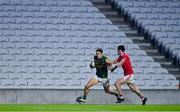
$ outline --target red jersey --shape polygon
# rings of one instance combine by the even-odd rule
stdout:
[[[122,67],[124,71],[124,75],[130,75],[134,74],[134,72],[132,68],[130,58],[128,54],[124,53],[123,55],[118,57],[117,60],[119,63],[124,57],[126,59],[124,63],[123,62]]]

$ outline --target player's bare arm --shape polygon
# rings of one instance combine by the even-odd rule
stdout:
[[[112,68],[112,62],[111,64],[112,61],[108,58],[107,57],[106,62],[108,66],[108,70],[112,70],[113,66]]]
[[[112,61],[108,59],[107,58],[106,63],[113,65],[111,64],[115,64],[119,62],[116,60]]]
[[[126,60],[126,58],[124,58],[115,66],[120,67],[121,67]]]
[[[126,61],[126,58],[124,58],[119,62],[116,60],[114,61],[116,65],[117,64],[116,66],[113,67],[111,70],[112,73],[115,69],[117,69],[118,67],[121,67],[122,65]],[[118,63],[118,64],[117,63]]]

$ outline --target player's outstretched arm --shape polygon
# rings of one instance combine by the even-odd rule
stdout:
[[[122,60],[111,69],[111,73],[112,72],[118,68],[118,67],[122,66],[122,65],[126,60],[126,58],[123,58]]]
[[[108,64],[112,64],[110,65],[118,63],[116,60],[112,61],[108,59],[106,59],[106,63]]]

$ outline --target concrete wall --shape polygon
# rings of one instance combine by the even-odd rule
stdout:
[[[77,96],[83,95],[82,94],[83,90],[0,90],[0,103],[3,104],[30,104],[34,103],[39,104],[39,103],[44,104],[52,104],[56,103],[61,104],[61,103],[70,104],[74,104]],[[180,91],[178,90],[145,90],[141,91],[148,97],[148,104],[180,104]],[[103,90],[91,90],[87,98],[87,104],[115,104],[116,98],[113,96],[106,94],[105,94]],[[128,90],[125,90],[125,102],[124,100],[123,104],[141,104],[141,100],[135,94]]]

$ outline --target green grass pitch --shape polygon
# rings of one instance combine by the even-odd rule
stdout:
[[[0,107],[0,112],[6,112],[4,111],[13,112],[152,112],[150,111],[157,112],[180,112],[180,105],[148,105],[144,106],[140,105],[124,105],[120,104],[110,105],[109,104],[105,105],[106,104],[102,105],[98,104],[99,105],[81,104],[82,105],[76,104],[1,104]]]

